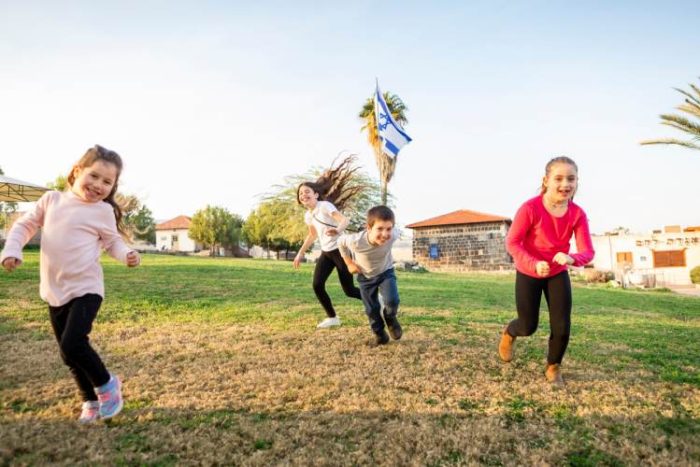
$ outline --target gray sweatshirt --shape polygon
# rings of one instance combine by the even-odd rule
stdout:
[[[339,237],[337,242],[341,255],[345,258],[352,258],[358,266],[365,277],[370,278],[378,275],[393,267],[393,260],[391,252],[392,246],[399,237],[399,232],[395,227],[390,238],[384,245],[373,245],[369,243],[367,230],[358,233],[350,234],[345,234]]]

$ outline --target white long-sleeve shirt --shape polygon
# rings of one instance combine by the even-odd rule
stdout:
[[[10,256],[22,260],[22,249],[41,226],[42,230],[40,262],[40,297],[51,306],[61,306],[73,299],[92,292],[104,297],[103,271],[99,261],[103,247],[111,257],[126,264],[127,254],[131,251],[125,243],[117,230],[113,208],[106,202],[86,202],[70,191],[64,192],[51,191],[44,194],[36,204],[34,210],[27,213],[15,222],[8,235],[5,246],[0,257],[0,263]]]

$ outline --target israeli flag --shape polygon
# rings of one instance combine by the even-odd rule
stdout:
[[[384,99],[381,92],[377,80],[376,89],[376,93],[374,101],[378,134],[381,141],[384,153],[393,158],[397,156],[401,148],[412,140],[394,120]]]

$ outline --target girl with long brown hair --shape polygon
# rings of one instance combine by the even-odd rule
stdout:
[[[333,269],[337,269],[339,280],[345,294],[350,298],[361,299],[360,290],[355,286],[352,275],[340,255],[337,244],[337,237],[348,227],[349,219],[340,212],[350,200],[364,188],[350,183],[357,168],[352,166],[356,158],[352,155],[345,158],[340,164],[327,170],[315,182],[303,182],[297,188],[297,202],[307,209],[304,220],[308,227],[308,233],[293,263],[294,267],[298,269],[306,251],[318,238],[322,251],[315,267],[313,279],[313,289],[327,316],[317,327],[322,329],[341,325],[340,320],[325,288],[325,284]]]

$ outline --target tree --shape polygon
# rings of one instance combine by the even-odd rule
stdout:
[[[684,132],[691,136],[691,140],[687,141],[674,138],[669,138],[645,141],[641,142],[642,145],[661,144],[670,144],[683,146],[692,149],[700,150],[700,88],[690,83],[691,93],[678,88],[673,88],[678,92],[685,96],[684,103],[675,108],[689,115],[689,119],[681,115],[671,114],[664,114],[660,115],[663,124]]]
[[[117,193],[116,198],[117,203],[121,206],[123,214],[122,220],[125,227],[132,237],[138,240],[145,241],[151,244],[156,244],[155,233],[155,221],[150,210],[146,205],[142,203],[136,195]]]
[[[130,217],[127,224],[130,228],[134,237],[139,240],[146,242],[153,245],[156,243],[156,237],[155,222],[151,210],[146,205],[142,205],[137,212]]]
[[[381,203],[386,205],[388,193],[388,184],[394,175],[397,160],[385,154],[382,149],[377,127],[377,120],[375,112],[374,98],[368,98],[358,116],[365,122],[360,130],[366,130],[368,141],[374,152],[375,158],[380,175],[381,185]],[[408,109],[398,95],[388,93],[384,91],[383,95],[393,118],[399,125],[403,126],[408,122],[405,113]]]
[[[47,183],[47,187],[51,190],[60,191],[65,191],[68,185],[67,179],[64,175],[60,175],[52,182]]]
[[[301,175],[294,175],[285,177],[283,183],[272,187],[274,191],[264,196],[262,206],[268,205],[261,212],[267,215],[262,220],[266,222],[272,222],[273,226],[269,227],[268,238],[280,237],[293,244],[301,245],[308,232],[308,228],[304,222],[305,209],[297,203],[297,189],[300,183],[318,179],[325,169],[317,167]],[[372,207],[381,203],[381,190],[379,182],[371,177],[366,173],[358,170],[354,172],[347,186],[349,190],[355,187],[364,188],[346,203],[342,213],[350,220],[347,230],[358,231],[365,227],[366,219],[366,213]],[[256,225],[250,225],[250,229],[257,229]],[[258,222],[258,218],[253,219]]]
[[[192,239],[203,244],[209,248],[211,256],[216,256],[219,247],[230,248],[237,246],[241,236],[241,232],[243,221],[241,217],[231,213],[226,208],[207,205],[205,209],[196,211],[192,219],[188,235]]]
[[[300,225],[299,220],[303,219],[303,209],[300,213],[295,205],[283,199],[266,199],[249,216],[244,224],[243,235],[249,245],[258,245],[268,250],[276,251],[278,258],[281,251],[297,250],[302,244],[307,231],[302,220]]]
[[[16,202],[0,202],[0,228],[5,229],[7,225],[9,215],[17,211],[18,206]],[[3,171],[0,167],[0,175],[4,175]]]

